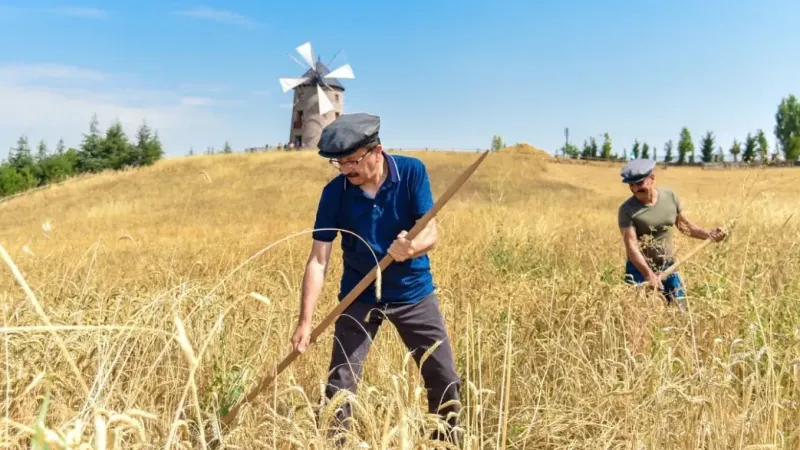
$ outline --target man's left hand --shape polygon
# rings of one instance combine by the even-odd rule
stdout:
[[[394,260],[398,262],[402,262],[413,257],[416,252],[416,249],[413,241],[405,238],[407,231],[401,231],[398,235],[397,239],[392,243],[388,250],[389,255],[391,255]]]

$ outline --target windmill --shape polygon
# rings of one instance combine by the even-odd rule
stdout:
[[[344,88],[337,79],[355,79],[353,72],[349,64],[345,64],[332,71],[319,59],[314,60],[310,41],[295,48],[309,68],[301,77],[283,77],[279,79],[283,92],[294,90],[294,97],[289,140],[297,149],[316,147],[323,128],[340,115],[342,110]],[[305,66],[290,55],[293,60],[303,67]]]

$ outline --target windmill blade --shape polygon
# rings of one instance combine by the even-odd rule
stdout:
[[[325,93],[320,85],[317,85],[317,91],[319,110],[320,114],[323,115],[333,110],[334,108],[330,100]]]
[[[282,87],[283,92],[285,93],[290,90],[291,90],[300,85],[310,80],[310,78],[306,77],[288,77],[284,78],[279,78],[279,81]]]
[[[307,42],[295,48],[298,53],[299,53],[312,69],[314,69],[315,65],[313,60],[313,56],[310,42]]]
[[[346,64],[332,71],[322,78],[334,78],[351,79],[355,79],[354,74],[350,65]]]

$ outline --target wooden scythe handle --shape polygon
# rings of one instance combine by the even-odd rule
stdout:
[[[681,258],[674,263],[668,268],[664,271],[659,274],[659,278],[661,281],[665,280],[668,276],[677,270],[679,266],[680,266],[702,250],[709,245],[714,242],[711,238],[705,240],[685,256]],[[722,228],[726,232],[730,229],[734,222],[732,220],[728,225]]]
[[[426,227],[428,223],[461,187],[476,170],[488,154],[490,150],[486,150],[471,166],[467,168],[442,196],[438,199],[430,210],[415,223],[414,227],[407,232],[407,239],[412,240]],[[236,417],[241,407],[246,403],[251,402],[267,387],[301,354],[293,349],[277,366],[271,374],[266,375],[258,385],[254,388],[219,421],[225,427],[230,425]],[[310,342],[314,343],[325,330],[376,278],[378,268],[373,268],[338,304],[311,333]],[[393,258],[387,254],[379,263],[380,270],[384,270],[393,262]]]

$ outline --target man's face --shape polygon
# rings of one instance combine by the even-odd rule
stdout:
[[[642,199],[646,199],[650,190],[654,185],[654,174],[652,174],[647,177],[639,182],[628,184],[631,191],[637,198]]]
[[[363,148],[345,158],[336,159],[339,169],[346,178],[354,185],[361,185],[376,172],[380,161],[379,155],[381,154],[381,146],[379,145],[369,150]]]

